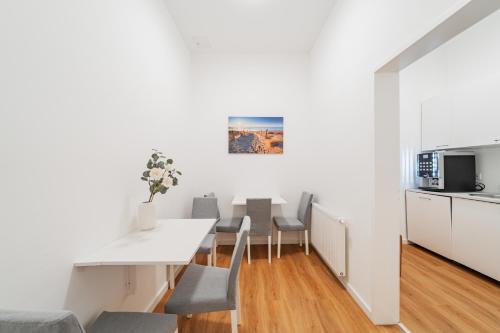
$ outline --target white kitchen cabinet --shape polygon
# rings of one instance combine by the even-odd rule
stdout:
[[[452,116],[451,101],[448,96],[437,96],[422,103],[422,150],[426,151],[429,150],[438,150],[451,148],[452,144]]]
[[[451,197],[439,196],[413,192],[406,192],[407,214],[407,224],[408,240],[449,258],[451,257],[452,246]]]
[[[500,204],[476,201],[457,198],[453,198],[453,214],[452,245],[453,255],[452,259],[495,279],[500,281]]]
[[[452,128],[451,141],[453,146],[458,147],[465,147],[482,146],[496,144],[500,144],[500,95],[499,88],[500,82],[495,82],[489,80],[484,82],[468,85],[467,88],[453,94],[451,98],[452,120]]]

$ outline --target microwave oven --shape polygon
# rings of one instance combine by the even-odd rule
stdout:
[[[424,190],[448,192],[472,192],[476,190],[476,175],[475,154],[472,152],[435,151],[431,152],[418,154],[417,168],[417,172],[420,182],[419,188]]]

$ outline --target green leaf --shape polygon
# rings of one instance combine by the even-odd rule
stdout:
[[[143,177],[150,177],[150,171],[148,170],[143,172]]]
[[[157,161],[159,157],[157,153],[153,153],[155,154],[152,154],[152,159],[156,162]]]
[[[145,181],[149,180],[145,177],[141,177],[141,180]]]
[[[157,166],[159,168],[164,169],[165,167],[165,163],[162,161],[158,163]]]
[[[177,186],[178,184],[178,179],[174,177],[173,180],[173,186]]]
[[[179,175],[182,175],[182,172],[181,172],[177,170],[176,169],[176,173]]]
[[[162,185],[159,189],[159,191],[161,194],[165,194],[167,192],[168,188]]]
[[[150,159],[147,164],[147,168],[150,169],[152,169],[154,165],[152,160]]]
[[[173,164],[174,160],[173,162],[173,159],[167,159],[166,163],[169,164]]]

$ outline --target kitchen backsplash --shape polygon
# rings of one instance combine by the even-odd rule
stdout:
[[[496,192],[500,193],[500,147],[496,147],[492,148],[482,148],[474,149],[476,156],[477,175],[482,174],[482,180],[479,181],[483,183],[487,186],[484,192]]]

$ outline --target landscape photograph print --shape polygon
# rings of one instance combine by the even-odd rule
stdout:
[[[230,116],[228,130],[229,154],[283,154],[283,138],[284,134],[283,127],[283,117],[234,117]]]

